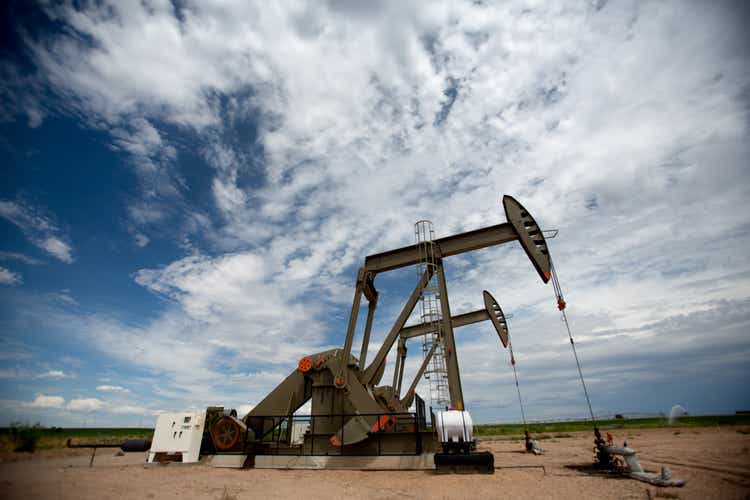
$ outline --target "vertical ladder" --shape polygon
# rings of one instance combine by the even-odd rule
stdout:
[[[423,358],[435,346],[435,350],[424,375],[429,382],[431,407],[435,409],[447,409],[450,405],[450,396],[441,324],[442,316],[434,240],[434,230],[431,221],[421,220],[415,224],[415,238],[419,256],[419,262],[417,266],[417,275],[421,278],[427,270],[432,271],[430,280],[420,296],[420,319],[421,323],[430,327],[430,332],[423,336]]]

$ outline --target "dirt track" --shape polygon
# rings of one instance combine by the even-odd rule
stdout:
[[[629,445],[638,451],[645,468],[657,471],[661,465],[669,465],[675,478],[688,479],[688,484],[682,488],[657,488],[634,480],[610,478],[578,471],[570,466],[592,464],[591,435],[578,433],[542,441],[547,454],[537,457],[520,452],[522,443],[485,437],[481,446],[494,451],[497,469],[495,475],[436,475],[432,472],[316,471],[240,470],[216,469],[201,465],[143,467],[144,454],[133,454],[117,457],[111,449],[98,450],[94,468],[88,468],[90,453],[85,450],[56,450],[24,457],[6,455],[0,467],[0,498],[67,499],[151,498],[210,499],[287,498],[475,498],[485,500],[489,498],[617,498],[621,499],[670,498],[696,499],[711,498],[750,499],[750,435],[747,428],[728,427],[724,428],[702,428],[630,430],[615,435],[617,441],[628,440]],[[514,468],[528,465],[545,467]]]

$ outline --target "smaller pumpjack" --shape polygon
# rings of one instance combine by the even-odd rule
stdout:
[[[424,249],[417,244],[368,256],[357,274],[355,292],[343,348],[324,351],[301,358],[296,369],[242,419],[219,411],[207,414],[207,424],[215,450],[220,453],[279,454],[279,446],[292,447],[290,432],[278,432],[285,437],[269,444],[268,436],[293,421],[295,412],[307,401],[311,401],[310,428],[305,434],[300,455],[413,455],[437,451],[433,431],[426,428],[424,405],[414,392],[435,350],[428,352],[409,389],[401,394],[407,339],[437,332],[444,351],[451,408],[461,412],[465,409],[453,328],[487,320],[492,322],[503,344],[507,347],[507,326],[499,306],[488,292],[484,292],[485,309],[451,316],[443,262],[446,257],[518,240],[544,283],[551,279],[551,262],[543,232],[530,214],[515,198],[505,195],[502,201],[508,222],[429,241],[435,264],[427,266],[372,362],[366,363],[370,334],[378,299],[374,278],[381,273],[421,263]],[[437,331],[434,324],[405,325],[425,289],[435,276],[437,280],[442,317]],[[351,354],[362,296],[368,300],[368,310],[359,358]],[[398,352],[392,385],[381,385],[388,354],[398,340]],[[417,401],[417,414],[409,414],[409,408]],[[455,453],[448,449],[451,458],[472,453]]]

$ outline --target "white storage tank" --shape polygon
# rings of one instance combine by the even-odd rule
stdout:
[[[473,440],[473,422],[468,411],[450,409],[452,410],[440,411],[435,414],[435,426],[440,443],[444,444],[449,443],[471,443]]]

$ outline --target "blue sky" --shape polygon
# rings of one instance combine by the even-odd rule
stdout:
[[[0,68],[0,425],[17,420],[62,425],[151,425],[157,412],[220,404],[248,409],[285,377],[302,355],[341,345],[358,266],[366,255],[413,242],[413,222],[427,217],[441,236],[502,222],[501,194],[518,197],[544,227],[561,230],[551,245],[596,411],[602,413],[666,412],[676,403],[697,414],[750,409],[750,280],[749,243],[750,70],[747,10],[738,3],[580,2],[437,2],[403,5],[398,2],[234,3],[158,2],[3,5]],[[528,418],[543,419],[586,415],[572,356],[550,286],[543,286],[520,247],[514,244],[451,258],[446,262],[453,314],[481,308],[481,290],[490,289],[508,314]],[[459,329],[457,347],[467,405],[478,422],[520,420],[508,357],[488,324]],[[407,269],[377,278],[381,295],[372,348],[374,352],[412,288],[416,272]],[[421,360],[414,342],[406,371],[408,380]]]

